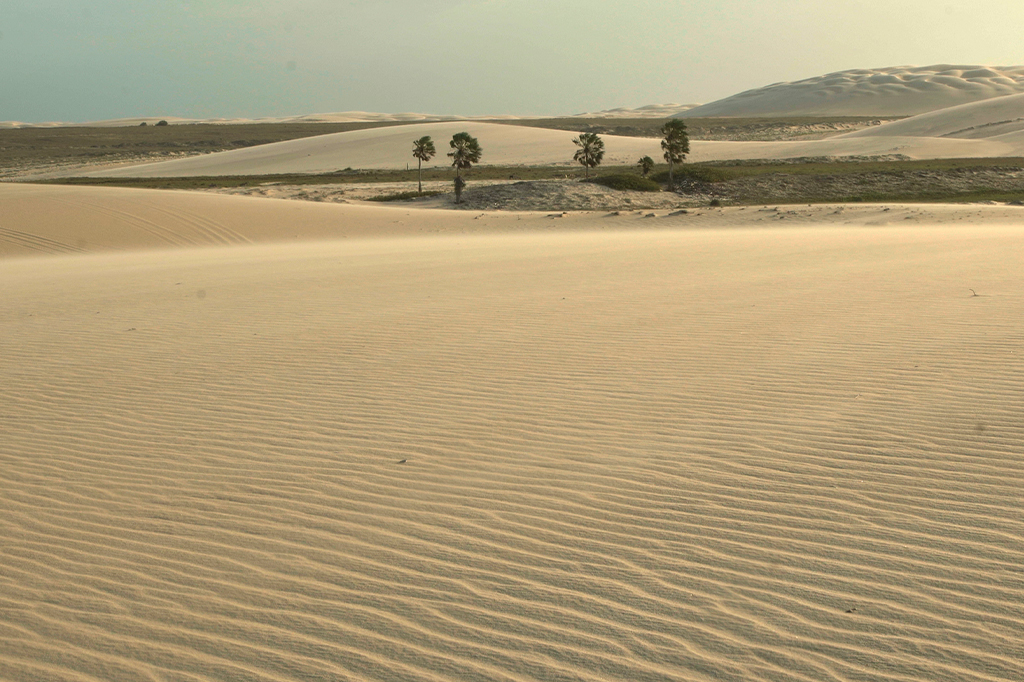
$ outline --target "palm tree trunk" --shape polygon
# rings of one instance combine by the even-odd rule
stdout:
[[[671,159],[669,161],[669,186],[670,192],[674,186],[673,173],[673,163]]]
[[[422,188],[422,177],[421,173],[422,163],[422,159],[418,159],[418,191],[421,195],[423,191]]]

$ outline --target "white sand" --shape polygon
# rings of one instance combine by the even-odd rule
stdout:
[[[364,169],[395,169],[416,168],[410,153],[412,140],[429,133],[438,147],[438,157],[424,167],[447,167],[447,142],[453,133],[466,130],[478,137],[484,150],[483,165],[573,165],[573,132],[484,123],[460,124],[435,123],[332,134],[162,162],[119,167],[78,170],[69,174],[99,177],[171,177],[331,172],[345,168]],[[857,137],[842,136],[823,140],[762,142],[692,141],[688,162],[743,159],[776,159],[833,156],[862,156],[901,154],[913,159],[1007,157],[1024,155],[1024,140],[1018,135],[980,139],[964,139],[880,135]],[[659,139],[616,136],[601,136],[606,145],[605,166],[632,165],[642,156],[662,158]],[[66,175],[70,173],[59,172],[48,175]]]
[[[647,105],[636,108],[621,107],[593,112],[576,114],[577,117],[624,118],[667,118],[699,106],[699,104],[688,104],[669,103],[665,104]]]
[[[1024,208],[1015,206],[899,205],[830,205],[704,209],[690,209],[686,214],[670,209],[610,213],[581,211],[568,213],[534,212],[476,212],[440,209],[441,202],[429,203],[430,208],[367,203],[335,204],[198,192],[0,183],[0,204],[4,208],[0,231],[0,258],[79,253],[95,253],[195,247],[434,235],[508,234],[558,231],[608,231],[664,229],[729,229],[773,226],[829,224],[872,227],[907,225],[1017,224],[1024,222]]]
[[[1024,667],[1024,501],[1021,316],[1024,214],[1003,207],[868,207],[813,214],[752,208],[671,217],[572,215],[564,219],[412,211],[376,207],[330,206],[182,193],[0,185],[4,234],[74,242],[102,253],[24,257],[7,243],[0,261],[0,426],[0,679],[7,680],[748,680],[1013,680]],[[172,239],[183,243],[278,240],[292,242],[138,250]],[[331,223],[361,238],[327,239]],[[454,235],[401,236],[445,226]]]
[[[1024,94],[989,99],[939,110],[845,134],[844,138],[877,137],[915,137],[971,139],[1010,139],[1011,135],[1024,131]]]
[[[516,120],[551,117],[541,116],[490,115],[475,116],[426,114],[422,113],[386,113],[355,111],[338,112],[277,117],[245,118],[186,118],[169,116],[161,117],[155,116],[112,119],[80,123],[50,122],[31,123],[16,121],[0,121],[0,128],[43,127],[121,127],[138,126],[142,124],[153,125],[164,119],[171,125],[193,124],[209,124],[226,125],[264,123],[314,123],[373,122],[430,122],[454,120],[466,121]],[[667,103],[646,105],[634,108],[622,107],[594,112],[572,114],[577,117],[633,118],[664,118],[685,111],[700,105]]]
[[[849,116],[908,116],[994,97],[1024,93],[1024,66],[933,65],[922,67],[903,66],[874,69],[859,69],[837,72],[793,82],[783,82],[751,90],[694,108],[679,114],[683,117],[844,115]]]
[[[321,173],[345,169],[397,169],[416,166],[411,156],[412,140],[430,134],[438,149],[438,155],[427,167],[447,166],[448,141],[454,133],[466,131],[478,138],[484,150],[483,163],[491,165],[573,165],[572,157],[577,147],[571,141],[578,133],[556,130],[482,122],[449,122],[416,124],[330,134],[181,159],[115,168],[80,170],[74,174],[104,177],[163,177],[270,174],[275,173]],[[1024,94],[964,105],[821,140],[764,142],[692,141],[689,161],[888,155],[899,154],[913,159],[1005,157],[1024,156]],[[606,149],[605,166],[633,165],[642,156],[662,158],[659,139],[603,135]]]
[[[491,165],[524,165],[571,164],[576,147],[571,140],[580,134],[566,131],[478,122],[421,123],[420,124],[353,131],[300,139],[182,159],[93,172],[89,175],[108,177],[174,177],[198,175],[245,175],[249,174],[330,172],[348,167],[359,169],[383,169],[416,167],[416,160],[411,156],[412,142],[427,134],[434,139],[438,154],[428,166],[449,167],[449,142],[454,134],[465,131],[478,138],[484,153],[483,160]],[[606,144],[605,164],[632,164],[642,156],[660,154],[660,143],[658,139],[603,136]]]

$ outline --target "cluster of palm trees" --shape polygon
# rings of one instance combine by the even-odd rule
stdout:
[[[461,203],[461,195],[466,183],[460,172],[470,168],[481,159],[482,151],[479,142],[467,132],[455,133],[449,144],[451,149],[447,156],[452,159],[452,166],[456,169],[455,188],[456,203]],[[669,119],[660,130],[663,136],[661,143],[663,155],[669,166],[669,181],[672,185],[674,164],[683,162],[690,150],[686,126],[681,119]],[[604,141],[595,133],[582,133],[572,141],[579,148],[572,158],[585,167],[585,178],[589,180],[589,170],[600,165],[604,155]],[[425,136],[413,141],[413,156],[418,162],[418,190],[422,195],[422,162],[431,160],[437,153],[431,136]],[[650,156],[643,156],[637,164],[643,176],[647,176],[656,164]]]
[[[664,157],[669,166],[669,182],[672,186],[674,165],[683,162],[690,150],[686,125],[681,119],[671,119],[662,126],[661,131],[663,138],[661,142]],[[583,133],[572,141],[579,147],[573,158],[585,167],[585,178],[589,179],[589,169],[599,165],[604,155],[604,143],[596,133]],[[646,177],[655,166],[655,161],[649,156],[643,156],[637,164],[642,176]]]
[[[473,137],[467,132],[461,132],[454,135],[450,143],[451,151],[447,154],[452,160],[452,165],[456,170],[455,187],[456,203],[461,203],[461,194],[466,182],[461,176],[462,170],[471,168],[473,163],[478,163],[482,155],[482,149],[477,139]],[[436,149],[431,136],[425,136],[414,141],[413,146],[413,155],[418,161],[418,190],[422,195],[422,162],[431,160],[436,154]]]

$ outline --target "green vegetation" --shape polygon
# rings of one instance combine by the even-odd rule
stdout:
[[[477,139],[465,132],[455,133],[450,143],[452,151],[447,154],[452,160],[452,165],[456,170],[456,176],[454,182],[455,203],[460,205],[462,192],[466,184],[461,175],[461,171],[470,169],[473,163],[478,163],[482,155],[482,150]]]
[[[685,180],[709,183],[718,183],[727,181],[740,176],[729,169],[720,167],[704,165],[686,165],[675,170],[675,181]],[[650,178],[656,182],[666,184],[670,182],[669,170],[654,173]]]
[[[386,194],[368,198],[367,201],[383,202],[404,201],[419,198],[439,195],[444,193],[440,191],[421,191],[414,192],[405,192]]]
[[[574,154],[573,159],[583,165],[585,173],[585,179],[589,179],[589,170],[598,166],[602,161],[604,154],[604,143],[596,133],[585,133],[580,133],[579,137],[573,139],[573,143],[580,148]]]
[[[672,186],[674,165],[683,162],[690,150],[686,124],[680,119],[669,119],[663,126],[661,130],[663,137],[661,144],[664,157],[669,165],[669,185]]]
[[[979,159],[907,160],[834,160],[744,161],[686,164],[675,171],[676,186],[690,187],[679,198],[685,202],[689,196],[697,203],[709,201],[712,195],[731,205],[748,205],[837,202],[933,202],[1012,201],[1024,199],[1024,158],[984,158]],[[291,185],[357,184],[413,182],[417,181],[417,169],[407,170],[347,170],[324,174],[284,174],[259,176],[160,178],[67,178],[45,181],[52,184],[115,186],[172,189],[202,189]],[[473,180],[534,180],[582,178],[582,171],[564,166],[526,167],[484,165],[472,167]],[[450,171],[441,167],[422,171],[423,181],[451,181]],[[591,180],[616,183],[603,178],[624,174],[626,167],[612,167]],[[667,165],[659,164],[652,173],[649,180],[667,182]],[[639,175],[629,174],[632,179],[641,180]]]
[[[798,139],[807,135],[826,133],[830,130],[838,132],[866,127],[880,122],[879,117],[850,116],[788,116],[782,117],[726,118],[684,118],[691,140],[705,139],[758,140]],[[497,120],[495,123],[571,131],[593,132],[603,135],[614,135],[657,138],[662,137],[661,129],[668,119],[660,118],[630,118],[564,117],[543,119]],[[895,120],[903,117],[891,117],[883,120]]]
[[[637,175],[623,173],[598,176],[589,180],[590,182],[618,190],[642,191],[647,192],[661,192],[661,186],[652,180]]]
[[[413,155],[418,161],[418,167],[417,171],[418,177],[418,191],[422,194],[422,162],[431,160],[436,153],[436,148],[430,136],[424,136],[414,141],[413,151]]]
[[[347,169],[329,173],[315,174],[303,174],[299,173],[237,176],[200,176],[186,177],[140,178],[72,177],[36,181],[43,184],[83,185],[195,190],[201,189],[251,187],[276,184],[287,185],[360,184],[417,182],[417,170],[357,170]],[[479,180],[533,180],[560,179],[581,177],[582,173],[563,166],[526,167],[517,166],[477,166],[472,169],[472,178]],[[423,181],[451,181],[450,171],[446,168],[423,169],[422,175]]]
[[[455,134],[449,144],[452,150],[448,155],[452,160],[452,166],[456,169],[457,177],[461,177],[461,170],[466,170],[471,168],[473,163],[478,163],[482,155],[482,150],[477,139],[473,137],[466,132],[461,132]]]
[[[999,158],[938,159],[920,160],[875,160],[821,159],[755,160],[723,161],[688,165],[687,168],[715,168],[725,173],[728,179],[761,175],[783,174],[798,175],[822,175],[827,174],[842,175],[913,171],[941,171],[995,168],[1009,170],[1024,169],[1024,158]]]
[[[649,156],[645,156],[638,160],[637,164],[642,176],[646,178],[648,176],[655,166],[655,161]]]

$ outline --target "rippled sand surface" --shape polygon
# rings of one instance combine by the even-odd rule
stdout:
[[[619,230],[373,238],[6,258],[0,265],[0,680],[1014,680],[1024,668],[1024,429],[1022,324],[1024,231],[1019,225],[808,226],[790,228]]]

